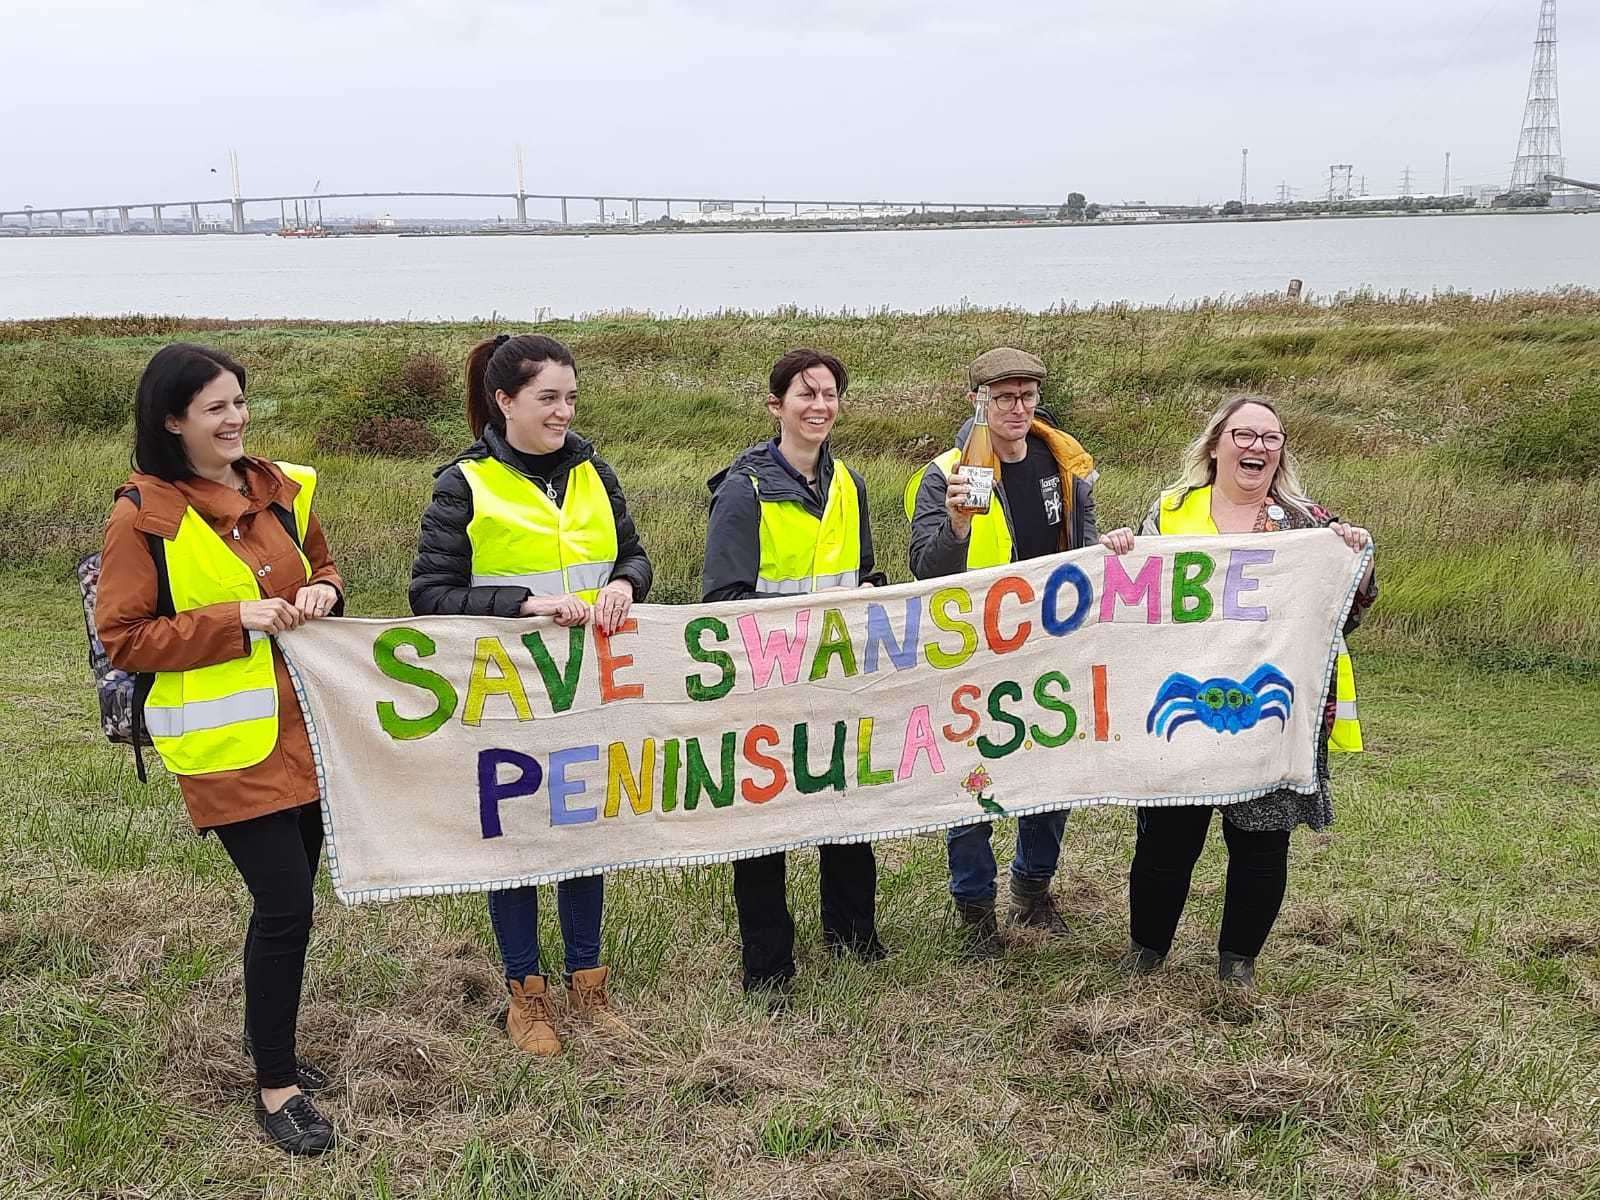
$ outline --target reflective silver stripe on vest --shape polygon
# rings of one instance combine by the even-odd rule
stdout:
[[[250,643],[255,643],[266,639],[270,636],[262,630],[248,630],[247,635]]]
[[[852,588],[858,586],[859,572],[852,570],[831,575],[818,575],[813,578],[785,579],[769,579],[758,576],[755,586],[758,595],[800,595],[835,587]]]
[[[563,572],[558,569],[551,571],[499,576],[474,574],[471,578],[471,586],[523,586],[535,595],[562,595],[566,590]]]
[[[1357,704],[1353,701],[1337,701],[1335,708],[1336,720],[1345,721],[1357,721]]]
[[[566,568],[568,591],[573,592],[602,588],[608,580],[615,565],[614,561],[604,561],[570,566]]]
[[[276,711],[276,688],[266,688],[246,691],[212,700],[188,702],[178,707],[158,707],[147,705],[144,714],[144,724],[153,737],[180,737],[187,733],[219,728],[250,720],[272,717]]]

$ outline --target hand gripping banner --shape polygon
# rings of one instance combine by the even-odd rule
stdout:
[[[1338,636],[1371,551],[1356,555],[1326,529],[1266,535],[1142,538],[1120,559],[1097,548],[896,587],[681,607],[638,605],[619,633],[560,628],[547,619],[440,617],[320,620],[280,638],[312,731],[336,894],[346,903],[512,887],[605,871],[716,862],[812,844],[883,839],[1004,816],[1094,804],[1230,804],[1284,787],[1314,792],[1316,752]]]

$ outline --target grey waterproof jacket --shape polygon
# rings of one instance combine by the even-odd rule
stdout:
[[[770,501],[795,501],[820,520],[835,470],[839,468],[825,442],[817,463],[818,485],[815,491],[801,483],[774,457],[776,439],[743,451],[730,466],[707,480],[712,496],[702,576],[702,600],[709,602],[742,599],[757,595],[756,583],[760,565],[760,503],[752,479],[759,486],[761,498]],[[861,555],[860,582],[880,587],[888,582],[882,572],[876,572],[866,487],[860,475],[847,467],[858,491]]]

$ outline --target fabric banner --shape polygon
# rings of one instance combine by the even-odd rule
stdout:
[[[345,903],[511,887],[612,870],[715,862],[816,843],[878,840],[998,817],[1093,804],[1227,804],[1284,787],[1314,792],[1316,752],[1338,635],[1371,550],[1355,555],[1329,530],[1239,536],[1142,538],[1120,559],[1096,548],[918,583],[734,603],[637,607],[619,633],[557,627],[547,618],[324,619],[282,636],[317,754],[334,888]]]

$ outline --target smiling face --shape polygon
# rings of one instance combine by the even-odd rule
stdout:
[[[181,416],[168,416],[164,423],[167,430],[179,437],[192,469],[201,477],[216,477],[244,457],[243,434],[250,420],[248,406],[237,377],[227,370],[223,370],[195,394]]]
[[[989,385],[989,403],[986,418],[993,436],[1005,441],[1020,442],[1029,432],[1040,397],[1040,384],[1036,380],[1024,378],[996,380]]]
[[[818,365],[797,373],[790,382],[783,397],[769,395],[767,405],[779,423],[781,447],[817,449],[827,439],[838,417],[840,401],[839,391],[833,374],[827,367]]]
[[[1216,465],[1216,482],[1231,498],[1239,502],[1259,502],[1267,495],[1276,477],[1282,455],[1283,429],[1280,420],[1271,409],[1257,403],[1246,403],[1234,411],[1225,422],[1212,455]],[[1274,441],[1270,449],[1264,441]]]
[[[541,364],[537,373],[512,396],[501,390],[495,392],[495,401],[505,418],[507,439],[513,448],[528,454],[548,454],[560,449],[574,418],[578,392],[576,374],[573,367],[550,360]]]

